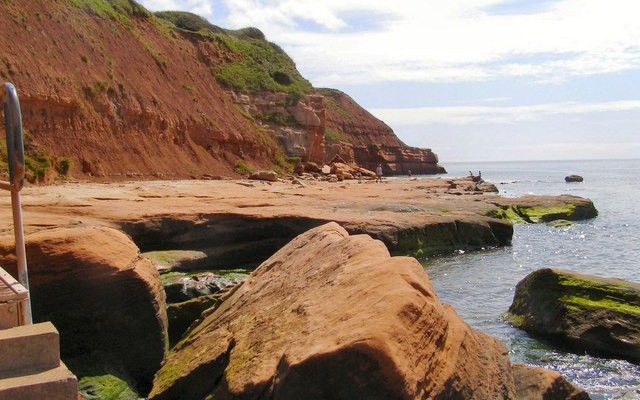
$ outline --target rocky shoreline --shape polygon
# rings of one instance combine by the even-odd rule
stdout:
[[[337,297],[364,310],[374,306],[375,299],[386,298],[401,287],[378,287],[372,283],[389,274],[388,265],[402,265],[415,276],[420,269],[411,257],[389,257],[393,255],[419,256],[463,249],[477,249],[510,244],[514,223],[548,222],[554,219],[573,220],[598,215],[590,200],[569,196],[503,198],[468,179],[421,179],[387,179],[382,183],[352,180],[336,182],[316,180],[240,181],[222,180],[135,182],[104,184],[72,182],[48,186],[27,187],[22,191],[28,257],[35,319],[51,319],[61,332],[63,358],[76,374],[89,377],[110,373],[144,395],[153,389],[155,398],[175,398],[170,393],[183,391],[183,377],[165,361],[162,372],[153,379],[168,348],[203,310],[213,305],[203,316],[234,306],[226,300],[254,286],[269,285],[255,273],[227,295],[210,297],[182,309],[171,306],[167,317],[167,297],[156,266],[140,253],[157,250],[196,251],[186,269],[224,269],[261,264],[262,275],[276,273],[275,253],[281,254],[285,244],[301,261],[279,272],[284,283],[298,273],[300,282],[315,282],[316,269],[304,273],[304,263],[325,269],[325,261],[344,252],[358,265],[380,264],[380,277],[355,284],[351,291],[327,292],[317,305],[329,308]],[[393,329],[375,339],[362,330],[366,342],[346,340],[356,331],[336,327],[334,333],[345,336],[346,353],[324,353],[318,360],[307,346],[284,361],[291,370],[287,378],[295,380],[316,369],[315,361],[330,365],[367,360],[363,377],[380,368],[376,375],[408,399],[425,393],[461,396],[482,389],[491,397],[515,398],[518,388],[504,348],[495,340],[472,332],[449,307],[441,305],[422,271],[418,282],[407,287],[420,305],[427,299],[442,321],[429,329],[453,329],[447,347],[436,346],[446,368],[435,382],[403,368],[405,361],[397,359],[394,351],[381,350],[401,334]],[[236,395],[245,385],[276,388],[262,385],[269,375],[254,376],[256,382],[241,383],[229,372],[243,368],[242,354],[229,368],[218,362],[243,346],[252,350],[252,337],[242,334],[243,342],[233,339],[208,366],[224,373],[228,386],[213,383],[207,388]],[[0,233],[0,264],[11,271],[14,266],[12,229],[6,225]],[[398,307],[385,308],[387,317],[410,323],[422,306],[397,303]],[[310,232],[339,232],[335,251],[317,250]],[[293,280],[290,295],[299,297],[301,306],[290,309],[306,316],[307,301],[320,295],[300,290]],[[452,355],[448,346],[459,347],[462,342],[449,343],[453,337],[464,338],[465,354]],[[284,320],[271,316],[264,320],[264,329],[285,329],[278,324]],[[488,385],[483,370],[495,368],[500,381]],[[0,198],[0,214],[10,220],[10,203]],[[292,390],[293,399],[305,386],[285,385],[276,390]],[[557,382],[561,377],[535,372],[547,382]],[[277,299],[275,288],[270,303],[275,308],[284,298]],[[312,368],[297,362],[310,355]],[[468,350],[482,345],[478,340],[495,350]],[[388,360],[397,364],[393,371],[382,367]],[[330,311],[337,319],[347,306]],[[358,303],[364,291],[370,292],[367,302]],[[474,371],[465,369],[472,358],[477,365]],[[200,380],[198,366],[189,379]],[[265,301],[259,291],[251,301]],[[185,334],[193,336],[197,321]],[[354,363],[354,379],[362,379]],[[365,389],[378,392],[377,382]],[[338,257],[332,265],[338,268],[342,258]],[[284,379],[284,375],[276,375],[272,382]],[[183,337],[179,348],[188,348]],[[409,355],[409,347],[397,353]],[[431,361],[418,357],[425,366]],[[449,382],[464,380],[463,386]],[[567,394],[575,391],[567,384]],[[339,269],[327,274],[342,274]]]
[[[322,224],[333,221],[337,222],[351,234],[365,233],[383,242],[393,254],[426,255],[459,250],[476,249],[509,244],[513,233],[512,222],[547,222],[557,219],[572,220],[596,217],[597,211],[591,201],[573,196],[529,196],[518,199],[505,198],[478,188],[478,184],[467,178],[451,179],[389,179],[381,183],[354,180],[335,182],[296,179],[271,182],[252,180],[207,180],[126,182],[106,184],[71,182],[55,185],[26,187],[22,193],[26,234],[46,229],[68,226],[110,226],[129,234],[142,251],[165,250],[197,250],[207,255],[200,263],[211,268],[259,264],[297,235]],[[9,198],[0,198],[0,215],[10,216]],[[0,234],[11,234],[11,226],[2,226]]]

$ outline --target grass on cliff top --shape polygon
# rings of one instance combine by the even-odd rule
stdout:
[[[236,30],[228,30],[215,26],[203,18],[191,13],[174,11],[155,12],[155,16],[173,23],[176,28],[195,33],[214,40],[221,46],[239,56],[221,65],[214,67],[214,75],[217,81],[223,85],[245,93],[257,93],[267,91],[288,93],[291,104],[295,104],[302,95],[309,92],[312,88],[311,84],[299,74],[293,61],[279,46],[266,40],[264,35],[258,28],[247,28]]]
[[[121,22],[128,26],[132,25],[130,17],[134,16],[137,17],[148,18],[152,16],[152,14],[142,6],[133,0],[70,0],[71,4],[77,7],[91,12],[95,15],[103,18],[108,17]]]

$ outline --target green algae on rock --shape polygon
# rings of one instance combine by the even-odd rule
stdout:
[[[513,302],[506,316],[512,324],[533,334],[541,335],[568,347],[572,350],[625,359],[635,362],[640,361],[640,284],[613,278],[606,278],[557,269],[545,268],[531,273],[517,285]]]
[[[87,400],[140,400],[143,398],[136,393],[135,393],[127,383],[114,375],[102,375],[98,376],[88,376],[81,378],[78,384],[78,389],[83,398]]]
[[[499,209],[489,211],[488,216],[510,220],[516,223],[547,223],[558,220],[575,221],[584,220],[594,218],[599,214],[591,200],[571,195],[563,195],[559,196],[527,196],[516,198],[498,198],[493,202]]]

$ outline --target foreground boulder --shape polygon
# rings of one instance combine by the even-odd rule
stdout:
[[[624,280],[585,275],[563,270],[546,268],[531,273],[517,285],[513,302],[506,316],[514,325],[531,333],[541,335],[558,341],[576,351],[626,359],[636,362],[640,361],[640,284],[629,282]]]
[[[77,227],[47,230],[28,235],[26,242],[33,316],[35,322],[51,320],[60,332],[61,357],[78,377],[110,373],[134,385],[141,393],[148,392],[154,372],[159,368],[167,346],[167,322],[164,293],[157,271],[150,261],[140,256],[138,249],[128,236],[116,230],[103,227]],[[0,263],[15,275],[15,263],[12,237],[3,236],[0,240]]]
[[[390,256],[383,243],[364,235],[351,236],[337,224],[329,223],[298,236],[255,270],[244,283],[232,290],[221,305],[204,313],[202,321],[188,332],[168,356],[155,378],[150,400],[179,399],[183,400],[211,398],[344,399],[484,398],[489,399],[512,399],[517,395],[506,346],[491,337],[474,331],[458,317],[451,307],[440,303],[421,265],[414,258]]]

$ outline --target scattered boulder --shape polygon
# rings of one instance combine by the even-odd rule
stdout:
[[[110,373],[130,383],[141,393],[148,393],[154,372],[159,368],[168,344],[165,296],[157,271],[149,260],[141,256],[137,247],[128,236],[117,230],[105,227],[73,227],[41,231],[26,236],[30,290],[34,322],[52,321],[60,333],[61,358],[77,376],[93,376]],[[15,262],[12,237],[3,236],[0,240],[0,263],[15,276]]]
[[[273,182],[277,182],[278,180],[278,175],[276,172],[272,171],[263,170],[261,171],[257,171],[252,173],[249,177],[250,180],[257,180]]]
[[[476,185],[476,190],[487,193],[499,193],[499,191],[495,185],[491,183],[484,181],[482,181]]]
[[[167,399],[240,398],[316,399],[361,398],[371,399],[456,398],[516,398],[515,387],[506,347],[499,341],[473,330],[459,318],[451,307],[440,303],[422,267],[413,257],[391,257],[384,244],[365,235],[350,235],[336,223],[329,223],[298,236],[255,270],[220,306],[204,313],[202,322],[191,329],[169,354],[157,374],[149,398],[153,400]]]
[[[562,399],[573,400],[590,400],[589,395],[583,390],[574,386],[561,375],[557,372],[541,368],[532,367],[524,364],[513,364],[513,370],[516,387],[517,399],[529,399],[552,400]]]
[[[199,297],[216,293],[228,286],[232,286],[238,283],[238,280],[229,278],[225,276],[221,276],[210,272],[206,272],[188,276],[173,275],[166,279],[164,285],[167,301],[167,303],[177,303],[182,302]]]
[[[578,175],[569,175],[564,178],[566,183],[575,182],[583,182],[583,177]]]
[[[304,171],[308,173],[318,173],[318,174],[322,172],[322,167],[321,167],[316,163],[311,161],[307,161],[303,163],[304,167]]]
[[[512,303],[506,317],[513,325],[529,332],[549,338],[577,352],[585,352],[638,362],[640,358],[640,284],[617,279],[586,275],[559,269],[544,268],[532,273],[518,283]]]

